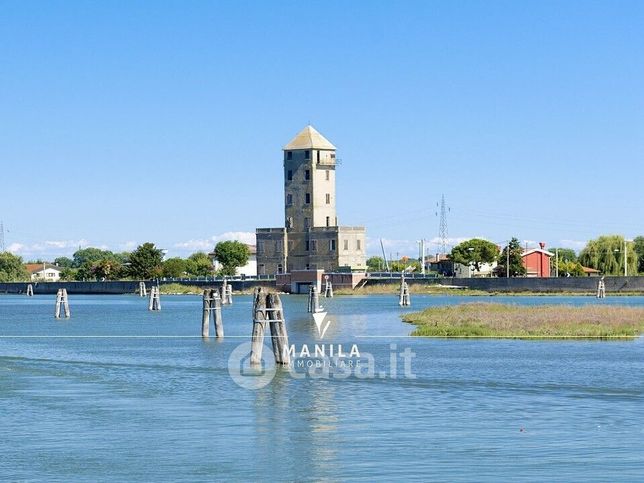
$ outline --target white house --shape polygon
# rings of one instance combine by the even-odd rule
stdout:
[[[256,246],[247,244],[250,253],[248,261],[244,266],[237,268],[236,275],[251,276],[257,276],[257,253]],[[212,252],[207,255],[211,258],[214,270],[217,271],[221,268],[221,265],[215,258],[214,252]]]
[[[455,264],[454,273],[455,271],[455,277],[462,278],[467,278],[490,277],[494,275],[494,272],[497,266],[497,262],[490,263],[479,263],[480,270],[478,271],[475,269],[474,264],[465,265],[463,264]]]
[[[25,266],[30,275],[32,281],[56,282],[60,280],[60,276],[62,269],[55,265],[47,263],[32,263],[30,264],[26,264]]]

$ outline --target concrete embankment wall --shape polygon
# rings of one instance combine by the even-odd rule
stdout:
[[[496,292],[520,292],[525,291],[549,293],[564,292],[596,292],[599,278],[594,277],[525,278],[520,277],[516,278],[447,278],[425,279],[406,279],[410,285],[425,285],[436,284],[464,287],[469,289]],[[639,276],[631,277],[605,277],[606,292],[644,292],[644,277]],[[383,279],[379,280],[370,280],[367,284],[391,283],[395,281],[391,279]]]
[[[34,294],[56,294],[59,288],[65,288],[69,294],[131,294],[136,293],[139,287],[139,281],[113,281],[95,282],[31,282],[34,290]],[[251,290],[255,287],[260,286],[274,288],[275,284],[274,280],[232,280],[227,282],[232,286],[234,291]],[[0,283],[0,293],[18,294],[25,293],[29,282],[13,282],[9,283]],[[206,281],[190,280],[178,282],[161,281],[160,285],[175,283],[206,288],[213,288],[222,286],[222,281]],[[148,289],[154,284],[153,282],[145,281]]]

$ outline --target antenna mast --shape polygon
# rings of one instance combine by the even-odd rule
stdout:
[[[451,209],[446,206],[445,197],[443,193],[441,197],[440,208],[439,238],[440,239],[441,251],[444,256],[447,251],[448,235],[447,216],[447,212]]]

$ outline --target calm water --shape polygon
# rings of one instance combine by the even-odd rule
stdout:
[[[246,481],[431,480],[435,481],[488,480],[632,481],[644,479],[644,340],[600,342],[592,341],[447,340],[406,338],[412,327],[400,322],[395,296],[340,297],[324,302],[332,320],[324,341],[358,345],[362,354],[373,353],[377,377],[299,378],[280,370],[269,385],[254,391],[235,385],[228,372],[228,359],[235,347],[251,338],[250,297],[236,296],[234,306],[224,308],[225,341],[201,341],[200,335],[200,297],[163,296],[161,313],[148,313],[146,300],[133,296],[70,296],[72,317],[68,322],[53,319],[54,296],[0,296],[0,479],[64,481],[196,481],[207,480]],[[302,295],[283,297],[291,343],[312,345],[319,339]],[[416,355],[410,366],[416,378],[391,377],[391,354],[409,347]],[[592,298],[514,297],[512,303],[596,303]],[[465,300],[459,297],[413,296],[413,309]],[[604,303],[644,305],[644,298],[614,298]]]

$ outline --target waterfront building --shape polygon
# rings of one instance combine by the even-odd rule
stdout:
[[[337,170],[336,147],[309,124],[283,148],[284,192],[284,227],[274,228],[256,228],[257,274],[273,274],[303,270],[348,271],[364,271],[366,267],[366,232],[363,226],[339,226],[336,208],[336,174]]]
[[[526,277],[550,277],[551,268],[550,267],[550,260],[555,254],[546,250],[545,249],[545,243],[539,243],[539,248],[532,249],[524,251],[522,255],[522,262],[526,270]]]
[[[31,281],[37,281],[56,282],[60,280],[60,275],[63,269],[53,264],[47,263],[30,263],[25,265],[25,267],[30,274]]]

